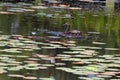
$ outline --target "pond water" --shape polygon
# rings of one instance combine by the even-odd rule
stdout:
[[[119,79],[120,73],[119,74],[120,66],[119,60],[120,54],[119,56],[120,50],[119,52],[120,42],[120,14],[118,13],[107,13],[103,12],[99,13],[98,12],[78,11],[54,9],[35,9],[28,7],[28,5],[23,7],[20,6],[16,8],[3,6],[1,7],[0,18],[0,22],[1,40],[0,44],[6,46],[1,46],[0,51],[0,80],[85,80],[89,79],[94,80],[106,80]],[[70,30],[74,30],[74,29],[82,31],[83,33],[92,32],[100,32],[99,39],[99,40],[94,39],[90,40],[82,40],[77,39],[76,42],[76,46],[71,46],[67,47],[65,46],[61,46],[62,43],[45,42],[46,41],[40,42],[42,41],[35,42],[25,38],[23,37],[32,35],[32,32],[41,31],[41,30],[60,31],[65,31],[63,24],[67,23],[65,22],[69,22],[70,26]],[[16,39],[16,36],[12,38],[11,37],[12,34],[17,35],[24,35],[17,37],[20,39]],[[43,37],[47,35],[43,33],[40,33],[36,35],[38,35]],[[96,43],[98,42],[96,41],[100,42],[102,43]],[[17,11],[13,11],[13,9],[15,10]],[[75,39],[71,39],[69,40],[73,40]]]

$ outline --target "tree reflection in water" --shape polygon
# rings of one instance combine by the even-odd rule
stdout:
[[[16,20],[17,19],[13,20],[13,22],[11,24],[11,34],[17,34],[17,33],[19,26],[19,20],[18,19]]]

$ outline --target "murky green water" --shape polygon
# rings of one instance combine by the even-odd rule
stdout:
[[[119,49],[120,38],[119,34],[120,28],[119,26],[120,22],[120,14],[118,13],[111,14],[107,13],[100,13],[84,12],[72,11],[74,12],[66,11],[57,13],[59,12],[56,11],[52,12],[40,11],[40,10],[36,12],[38,13],[23,13],[7,14],[0,14],[0,25],[1,31],[2,31],[7,34],[18,34],[29,35],[35,28],[44,29],[59,31],[64,31],[65,29],[63,25],[65,22],[69,22],[70,24],[71,30],[76,29],[82,31],[84,33],[92,31],[97,31],[101,33],[101,36],[103,40],[104,41],[108,43],[109,43],[108,46],[113,47],[118,47]],[[39,14],[45,13],[50,15],[51,14],[58,15],[56,14],[61,14],[63,17],[65,14],[69,14],[72,15],[73,18],[62,18],[56,17],[58,18],[47,17],[40,15],[36,15],[39,13]]]
[[[108,44],[104,46],[98,45],[94,45],[90,43],[92,42],[86,41],[78,41],[79,45],[78,43],[79,46],[83,45],[88,46],[107,47],[114,48],[119,48],[120,46],[120,14],[118,13],[112,13],[112,14],[103,12],[105,13],[91,12],[78,11],[60,10],[62,11],[56,10],[47,9],[49,10],[43,10],[39,9],[41,10],[37,10],[34,12],[23,12],[11,14],[0,14],[0,31],[3,31],[3,34],[16,34],[27,35],[31,35],[32,30],[33,31],[36,31],[36,29],[40,29],[41,30],[46,29],[56,31],[65,31],[65,29],[63,25],[65,22],[69,22],[70,24],[70,28],[71,30],[76,29],[81,31],[84,33],[92,31],[96,31],[100,32],[100,37],[102,38],[99,40]],[[69,73],[65,71],[60,70],[56,70],[56,66],[50,66],[49,69],[42,69],[42,68],[38,70],[29,70],[23,69],[20,71],[8,71],[7,76],[6,74],[0,75],[0,80],[30,80],[28,79],[15,78],[8,77],[9,72],[10,73],[19,74],[26,76],[36,76],[37,78],[44,77],[50,78],[50,80],[54,80],[55,77],[55,80],[77,80],[79,76],[72,73]],[[30,58],[14,58],[18,61],[22,61],[24,63],[20,65],[25,65],[25,62],[23,61],[30,61],[31,57],[33,58],[32,54],[35,52],[39,52],[40,53],[45,51],[43,49],[42,51],[27,52],[27,51],[22,53],[27,56],[30,56]],[[112,53],[113,54],[119,54],[119,53],[118,49],[117,51],[107,51],[104,53],[108,54]],[[50,63],[50,61],[42,60],[44,61],[39,60],[35,60],[36,62],[41,63]],[[66,63],[67,63],[67,67],[71,67],[71,62],[67,61],[62,61]],[[50,52],[54,54],[53,50]],[[45,14],[48,14],[46,18]],[[38,34],[42,36],[44,34]],[[46,51],[45,49],[46,54],[48,54]],[[51,16],[52,13],[52,18]],[[54,18],[53,16],[54,14]],[[101,52],[103,52],[102,50]],[[58,53],[60,53],[59,51]]]

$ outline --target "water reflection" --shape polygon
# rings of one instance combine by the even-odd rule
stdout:
[[[12,23],[11,21],[11,32],[9,33],[13,34],[17,34],[19,26],[19,21],[20,20],[16,19],[15,20],[14,19]]]
[[[4,22],[6,22],[6,23],[2,23],[2,24],[6,24],[8,22],[6,21],[10,22],[8,21],[12,22],[10,24],[10,34],[18,34],[18,31],[20,31],[20,35],[22,32],[23,34],[28,33],[32,31],[38,31],[39,33],[39,29],[47,29],[45,28],[53,30],[54,27],[54,30],[58,29],[58,27],[61,27],[61,24],[62,26],[65,21],[66,23],[66,19],[62,19],[62,18],[59,19],[55,18],[57,19],[52,18],[52,19],[48,17],[51,17],[51,15],[46,16],[49,18],[38,16],[38,17],[30,15],[21,15],[19,20],[16,15],[14,20],[13,18],[12,20],[12,16],[9,21],[7,20],[7,16],[6,19],[5,18]],[[47,70],[42,69],[38,71],[39,70],[35,70],[34,74],[31,75],[37,74],[38,77],[49,77],[50,80],[77,80],[76,77],[77,79],[76,75],[60,70],[59,71],[55,70],[55,67],[50,67],[50,69],[45,69]],[[72,24],[73,22],[69,23],[73,25],[73,28],[72,26],[69,28],[74,29],[75,29],[76,26],[81,27],[76,29],[81,29],[83,31],[88,31],[88,27],[91,30],[89,27],[90,27],[88,23],[90,22],[88,21],[92,21],[93,23],[93,26],[92,24],[90,25],[95,27],[92,27],[92,30],[98,31],[103,30],[104,30],[104,27],[102,30],[101,26],[99,26],[101,27],[97,26],[102,24],[97,23],[100,21],[95,17],[95,22],[93,22],[94,19],[93,20],[90,18],[89,20],[85,15],[84,17],[80,19],[81,21],[79,25],[73,24]],[[103,25],[109,29],[113,24],[109,25],[111,23],[107,23],[107,20],[105,20],[104,17],[102,18],[100,23],[103,23]],[[47,50],[45,49],[41,51],[46,54],[46,52],[53,55],[51,55],[49,56],[54,56],[54,53],[56,53],[56,51],[52,49],[53,50]],[[102,53],[104,54],[108,53],[118,53],[118,51],[113,52],[111,51],[106,51],[105,53],[104,46],[101,46],[103,49]],[[56,62],[54,58],[50,58],[52,59],[48,61],[52,64],[55,64]],[[67,63],[67,67],[72,67],[71,62],[66,61],[65,63]],[[74,23],[79,23],[79,20],[80,17],[79,17],[75,19],[74,18]],[[96,76],[94,74],[90,74],[89,73],[88,77],[92,78]],[[84,43],[80,43],[84,45],[89,45],[91,44],[87,44],[86,40]],[[61,52],[59,48],[58,50],[59,52],[57,53],[62,53],[63,49],[62,50]],[[114,35],[109,32],[107,33],[106,31],[106,34]],[[113,37],[112,38],[108,37],[110,40],[111,41]],[[104,24],[102,21],[102,20],[103,18],[104,20]],[[115,29],[114,29],[111,31],[115,32]],[[112,43],[114,43],[117,41],[112,41]],[[52,24],[56,22],[58,24]],[[9,27],[4,26],[6,27],[3,28],[9,28]],[[105,35],[102,36],[108,38]],[[30,73],[33,73],[31,70]],[[91,15],[90,16],[87,15],[89,18]],[[60,29],[64,29],[62,28],[64,27],[60,28]],[[26,73],[28,72],[26,69]],[[69,17],[69,15],[66,16]],[[105,32],[101,33],[104,34],[104,33]],[[118,45],[117,45],[118,47],[120,46]],[[42,73],[45,72],[45,74]],[[116,43],[117,44],[119,41]],[[97,15],[93,15],[95,16]],[[78,21],[76,21],[77,19]],[[99,30],[97,29],[99,28]],[[107,30],[109,31],[111,30],[109,30]],[[34,32],[33,34],[35,34]],[[105,47],[107,47],[106,45]],[[47,61],[46,63],[48,63]],[[23,19],[25,20],[22,20]],[[119,38],[119,35],[118,36]],[[103,52],[104,50],[104,53]],[[41,63],[41,60],[40,61]]]
[[[50,76],[50,80],[55,80],[54,76]]]

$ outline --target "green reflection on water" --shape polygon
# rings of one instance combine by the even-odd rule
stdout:
[[[92,31],[97,31],[101,33],[101,37],[103,38],[103,41],[110,43],[109,46],[112,47],[118,47],[120,46],[119,42],[120,43],[119,33],[120,27],[120,14],[118,13],[113,13],[111,14],[103,12],[99,13],[95,12],[91,12],[77,11],[62,11],[58,13],[58,12],[47,10],[49,11],[42,10],[43,13],[50,14],[54,14],[52,15],[58,14],[59,16],[57,18],[41,16],[35,14],[41,12],[39,9],[36,13],[24,13],[10,14],[8,15],[4,14],[0,14],[0,28],[4,33],[8,34],[12,33],[12,28],[10,27],[15,27],[14,31],[13,33],[17,34],[28,35],[35,29],[37,28],[42,29],[54,30],[59,31],[64,31],[63,25],[65,22],[69,22],[70,24],[70,29],[76,29],[81,31],[85,33],[85,32]],[[62,17],[66,14],[69,14],[73,17],[69,18],[64,18]]]
[[[70,24],[70,29],[76,29],[81,31],[85,33],[91,31],[97,31],[101,33],[101,37],[103,40],[101,41],[107,42],[107,46],[105,47],[115,47],[119,48],[120,46],[120,25],[120,15],[119,13],[115,13],[109,14],[104,12],[98,13],[94,12],[74,11],[64,11],[64,10],[60,12],[59,13],[54,11],[48,10],[47,11],[43,10],[39,10],[34,13],[19,13],[7,15],[5,14],[0,14],[0,30],[4,32],[6,34],[15,34],[30,35],[32,31],[33,31],[39,28],[40,29],[45,29],[59,31],[64,31],[63,25],[65,22],[69,22]],[[58,13],[60,17],[55,18],[53,17],[48,17],[44,16],[36,15],[38,13],[42,13],[40,12],[48,14],[53,14]],[[62,74],[63,77],[61,77],[63,79],[64,77],[64,80],[66,76],[63,74],[68,75],[70,74],[65,74],[65,72],[59,72],[58,76]],[[65,14],[69,14],[73,17],[69,18],[65,18],[64,16]],[[51,70],[45,72],[48,78],[51,71],[49,71]],[[84,42],[82,43],[79,44],[85,45],[90,43],[88,42]],[[41,73],[41,77],[45,77],[44,74]],[[3,80],[8,80],[7,79],[3,78],[5,79]],[[4,79],[0,79],[1,80],[2,80]],[[54,74],[54,71],[53,72]],[[60,80],[60,78],[59,79]]]

